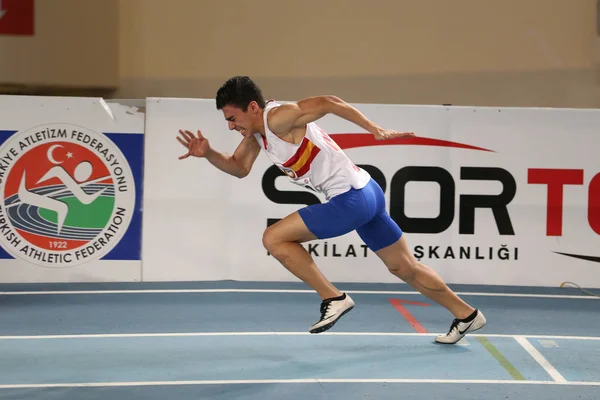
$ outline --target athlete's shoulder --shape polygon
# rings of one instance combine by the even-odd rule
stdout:
[[[296,113],[297,105],[294,103],[283,103],[283,104],[275,102],[271,104],[267,103],[265,110],[266,116],[265,121],[269,129],[276,135],[288,134],[293,125],[293,123],[297,117]]]
[[[273,99],[270,99],[266,101],[265,106],[265,110],[270,112],[280,107],[282,104],[278,102]]]
[[[268,117],[273,117],[280,118],[282,114],[285,114],[290,111],[297,107],[295,103],[280,103],[273,100],[269,100],[266,104],[265,110],[268,114]]]
[[[282,104],[272,99],[270,99],[266,102],[265,109],[265,118],[268,124],[269,123],[270,123],[273,117],[278,111],[282,105]]]

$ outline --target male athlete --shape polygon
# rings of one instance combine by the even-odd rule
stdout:
[[[356,166],[326,133],[313,122],[329,113],[349,121],[372,133],[377,140],[414,136],[414,133],[403,133],[381,128],[352,106],[335,96],[320,96],[307,98],[292,104],[279,104],[273,101],[266,102],[259,87],[250,78],[238,76],[230,79],[216,93],[216,108],[222,111],[230,129],[240,132],[243,138],[233,155],[226,155],[211,148],[207,139],[198,131],[196,136],[189,131],[180,130],[177,139],[187,149],[187,153],[179,158],[203,157],[218,169],[240,178],[247,176],[261,149],[295,183],[324,194],[327,203],[311,205],[294,212],[266,229],[261,241],[269,253],[294,275],[314,289],[321,296],[320,319],[310,329],[311,334],[327,331],[346,313],[353,309],[355,304],[348,294],[339,291],[321,272],[308,252],[300,243],[339,236],[355,230],[368,247],[382,260],[391,273],[410,285],[427,297],[448,309],[455,317],[447,334],[436,337],[437,343],[454,344],[466,334],[481,328],[487,323],[484,315],[466,303],[450,290],[435,271],[417,261],[411,253],[401,230],[387,213],[384,192],[366,171]]]

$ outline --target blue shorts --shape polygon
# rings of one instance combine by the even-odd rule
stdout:
[[[364,242],[373,252],[395,243],[402,235],[401,229],[389,215],[386,209],[384,193],[380,186],[372,179],[365,187],[359,190],[353,189],[332,198],[327,203],[310,205],[299,210],[299,214],[308,228],[317,238],[322,239],[340,236],[355,230]]]

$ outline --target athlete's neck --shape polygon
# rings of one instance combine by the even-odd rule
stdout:
[[[262,137],[266,138],[266,134],[264,120],[264,114],[265,110],[263,109],[262,108],[257,119],[259,118],[259,120],[259,121],[255,130],[255,133],[259,133]]]

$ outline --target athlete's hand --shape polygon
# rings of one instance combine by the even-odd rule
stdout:
[[[190,131],[186,130],[178,130],[181,136],[177,136],[177,140],[187,149],[187,153],[179,157],[179,161],[180,160],[187,158],[190,156],[201,157],[205,157],[210,150],[210,146],[208,140],[202,136],[200,129],[197,132],[197,137],[193,135]]]
[[[374,136],[376,140],[385,140],[397,138],[409,137],[413,137],[416,135],[412,132],[397,132],[392,130],[386,129],[378,129],[375,133],[374,131]]]

